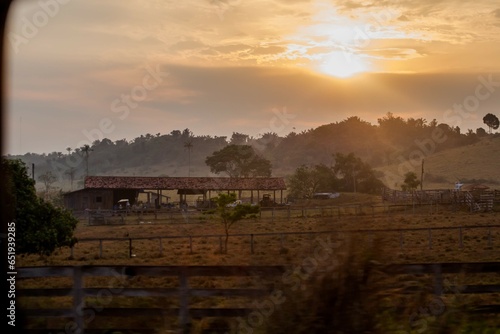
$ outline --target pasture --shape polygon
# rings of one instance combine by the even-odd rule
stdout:
[[[334,248],[334,255],[316,264],[314,271],[318,273],[329,270],[338,263],[339,256],[345,258],[348,254],[368,252],[373,260],[380,265],[397,264],[463,262],[500,262],[500,212],[482,213],[453,212],[444,208],[393,211],[389,213],[365,211],[346,212],[340,216],[334,211],[311,210],[309,215],[300,217],[279,216],[248,219],[237,223],[231,229],[227,254],[220,253],[220,245],[223,229],[216,217],[200,215],[193,219],[176,221],[154,219],[154,215],[127,216],[121,225],[89,225],[87,219],[81,219],[75,234],[79,241],[72,251],[68,248],[57,250],[51,257],[25,256],[18,259],[18,266],[114,266],[118,265],[135,266],[286,266],[305,269],[311,265],[310,260],[320,246],[327,244]],[[267,280],[262,277],[208,277],[193,277],[189,282],[190,288],[259,288],[279,285],[279,280]],[[98,326],[117,328],[125,323],[132,328],[162,328],[166,334],[165,328],[176,325],[175,317],[166,322],[159,315],[154,320],[139,317],[101,319],[97,313],[89,327]],[[165,308],[178,306],[177,298],[159,297],[131,297],[115,295],[109,306]],[[500,284],[499,273],[488,273],[466,276],[462,273],[442,274],[445,281],[457,285]],[[177,278],[141,276],[130,279],[124,284],[129,288],[173,288],[179,284]],[[50,308],[54,305],[72,307],[69,297],[26,297],[19,302],[25,307]],[[249,304],[248,297],[227,298],[219,296],[208,301],[192,296],[192,304],[199,307],[214,306],[234,307]],[[72,287],[71,278],[52,278],[28,279],[19,282],[20,287],[39,288]],[[498,303],[499,293],[487,293],[460,298],[453,296],[453,305],[463,303],[476,305]],[[85,287],[101,287],[110,285],[108,279],[101,277],[89,277],[85,279]],[[432,278],[419,277],[420,294],[432,289]],[[57,320],[48,318],[37,322],[31,326],[58,327]],[[478,319],[488,324],[500,324],[498,315],[487,314]],[[392,280],[391,284],[404,284],[405,277]],[[195,323],[200,333],[205,320]],[[96,303],[96,298],[88,298],[87,304]]]

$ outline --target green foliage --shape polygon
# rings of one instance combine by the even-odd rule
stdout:
[[[75,229],[78,221],[66,210],[54,206],[37,197],[34,185],[34,181],[28,177],[25,164],[19,160],[12,160],[2,159],[2,169],[5,174],[5,189],[7,196],[7,206],[9,220],[16,222],[16,229],[18,232],[16,236],[16,250],[18,254],[31,254],[50,255],[56,248],[73,245],[76,241],[73,235]]]
[[[225,246],[223,252],[227,254],[228,246],[229,230],[235,223],[246,218],[250,217],[254,217],[260,211],[260,207],[248,204],[238,204],[234,206],[230,206],[236,201],[236,196],[233,192],[229,194],[219,194],[215,199],[217,206],[214,212],[220,219],[223,226],[226,238],[225,239]]]
[[[271,176],[271,165],[270,161],[257,155],[253,148],[248,145],[228,145],[222,149],[213,153],[212,155],[207,157],[205,161],[210,168],[211,172],[218,174],[222,173],[226,173],[231,177],[267,177]]]
[[[420,184],[420,180],[418,180],[416,173],[412,172],[407,172],[405,175],[404,182],[401,186],[402,190],[405,191],[409,191],[417,189],[417,188]]]
[[[334,192],[337,186],[337,179],[332,169],[322,164],[310,167],[303,165],[296,169],[295,173],[290,176],[288,180],[289,197],[300,198],[312,198],[313,194],[319,192]]]
[[[336,174],[341,180],[342,191],[353,192],[376,193],[383,187],[383,183],[378,179],[375,172],[369,164],[365,163],[352,152],[348,154],[337,153],[334,155],[335,163],[333,169]]]

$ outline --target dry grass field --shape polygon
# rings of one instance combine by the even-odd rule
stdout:
[[[457,180],[482,180],[483,183],[493,188],[499,188],[498,180],[500,180],[500,170],[498,167],[500,164],[500,137],[484,138],[480,141],[474,144],[425,155],[425,173],[429,175],[424,180],[425,189],[451,189]],[[379,167],[375,168],[385,173],[389,172],[393,175],[400,175],[398,172],[399,164]],[[413,169],[419,176],[420,168],[420,164]],[[408,161],[408,156],[404,156],[404,161]],[[392,183],[388,187],[395,187]],[[401,175],[401,184],[404,177]],[[407,170],[405,166],[403,175]]]
[[[335,245],[334,256],[318,264],[317,272],[331,269],[338,257],[353,251],[368,251],[373,259],[379,264],[438,262],[467,262],[500,261],[500,228],[472,228],[476,226],[500,225],[500,212],[482,213],[452,212],[443,207],[431,212],[426,208],[416,210],[414,215],[410,210],[384,214],[338,215],[320,217],[319,213],[303,217],[264,219],[249,219],[236,223],[231,230],[227,254],[220,254],[220,240],[218,236],[223,234],[222,226],[215,217],[169,222],[145,216],[140,224],[135,216],[128,217],[123,225],[88,226],[88,220],[82,220],[76,230],[76,235],[81,241],[74,247],[73,258],[68,248],[58,250],[50,257],[26,256],[18,258],[18,266],[91,265],[286,265],[298,267],[303,266],[321,244]],[[228,278],[198,277],[189,280],[190,287],[211,288],[261,287],[271,283],[255,278]],[[176,320],[166,323],[164,319],[153,319],[140,317],[128,318],[102,318],[97,315],[90,325],[116,328],[125,323],[134,328],[149,327],[163,328],[173,326]],[[123,297],[116,295],[106,307],[175,307],[178,302],[169,298]],[[124,283],[126,287],[170,288],[178,286],[178,279],[174,277],[136,277]],[[500,284],[500,273],[465,276],[461,274],[445,275],[444,279],[461,284]],[[71,300],[67,297],[23,298],[21,305],[28,308],[45,307],[71,307]],[[245,298],[213,298],[209,301],[193,297],[190,304],[196,307],[228,307],[249,304]],[[71,287],[72,281],[64,277],[19,281],[19,287]],[[485,302],[492,303],[500,299],[499,293],[467,297],[467,304],[478,305]],[[110,282],[104,278],[88,278],[84,281],[87,287],[106,287]],[[102,242],[102,257],[99,256],[99,241],[83,241],[90,238],[122,238],[122,240]],[[39,320],[31,326],[58,326],[57,321],[49,318]],[[351,197],[345,202],[378,204],[376,198],[364,197],[356,201]],[[433,280],[426,278],[419,282],[422,291],[428,291]],[[481,318],[490,326],[500,322],[499,317]],[[430,245],[428,228],[453,227],[454,229],[433,230]],[[132,258],[129,254],[129,238],[146,238],[133,241]],[[397,229],[390,232],[361,232],[356,230],[376,230]],[[403,240],[398,229],[422,229],[403,232]],[[462,229],[462,245],[460,245],[459,227],[469,226]],[[251,250],[251,240],[249,234],[253,234],[253,254]],[[161,254],[158,237],[162,237]],[[280,235],[288,232],[299,232],[296,234]],[[272,235],[258,235],[263,233],[275,233]],[[88,303],[98,302],[89,298]],[[404,278],[397,279],[398,285]],[[449,305],[457,302],[456,297]],[[421,303],[414,300],[416,307]]]

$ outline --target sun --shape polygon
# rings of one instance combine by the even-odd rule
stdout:
[[[362,57],[357,54],[352,53],[347,51],[335,51],[330,53],[329,53],[322,56],[318,66],[317,70],[325,74],[340,78],[348,78],[361,73],[370,71],[370,64]]]

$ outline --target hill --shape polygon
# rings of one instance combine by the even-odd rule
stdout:
[[[332,167],[334,153],[354,153],[377,170],[382,180],[390,187],[397,187],[406,171],[415,170],[419,176],[421,160],[425,158],[425,188],[436,187],[450,187],[458,178],[463,182],[483,182],[493,186],[500,181],[499,162],[500,134],[487,135],[483,129],[461,133],[460,128],[437,122],[411,118],[405,119],[390,113],[378,119],[378,124],[374,125],[355,116],[339,122],[328,124],[299,133],[291,132],[284,136],[273,133],[265,133],[259,139],[235,131],[230,139],[224,136],[194,135],[189,129],[172,131],[168,134],[146,134],[129,141],[122,139],[114,142],[107,138],[93,142],[88,155],[88,171],[90,175],[181,176],[212,176],[205,162],[206,157],[229,144],[239,144],[252,145],[259,154],[271,161],[274,176],[289,176],[298,166],[324,164]],[[58,179],[52,186],[66,190],[82,188],[87,163],[86,154],[79,148],[68,148],[68,153],[58,152],[39,154],[28,153],[21,156],[7,156],[21,159],[29,165],[36,164],[36,176],[51,171]]]

